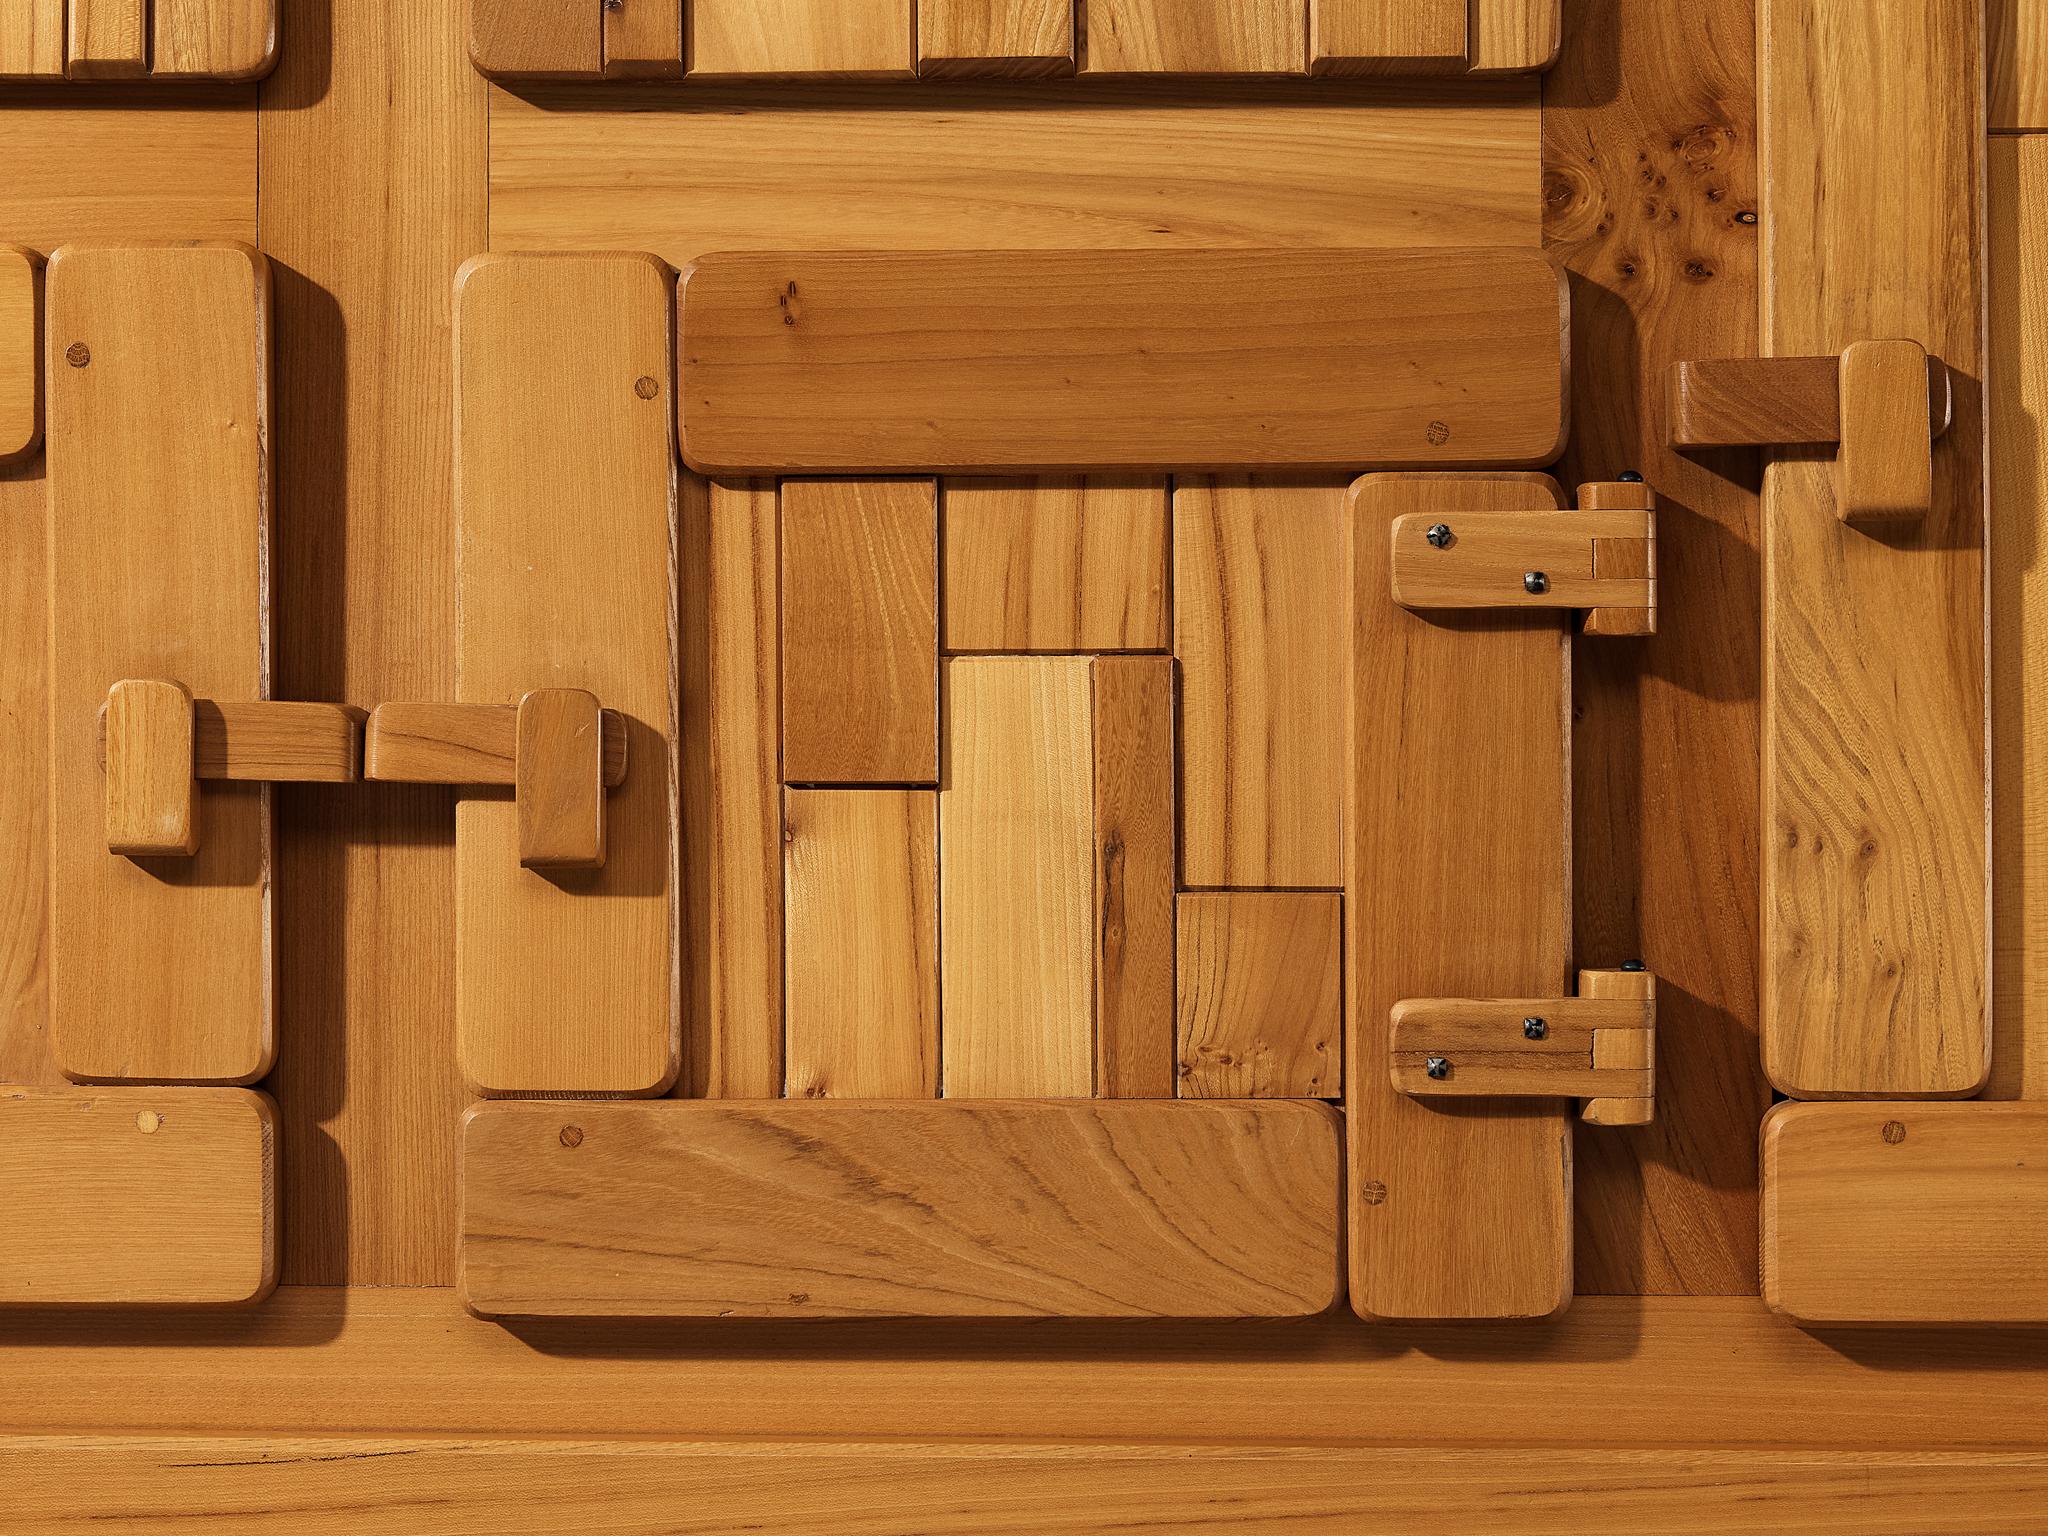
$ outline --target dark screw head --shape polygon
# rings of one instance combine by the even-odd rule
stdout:
[[[1444,1080],[1450,1075],[1451,1065],[1446,1058],[1438,1057],[1431,1057],[1427,1059],[1426,1068],[1427,1075],[1434,1080]]]
[[[1622,483],[1642,483],[1644,478],[1640,472],[1631,470],[1620,472],[1616,479]]]
[[[1449,525],[1444,523],[1436,523],[1429,528],[1426,535],[1428,542],[1435,548],[1440,550],[1448,547],[1452,541],[1452,531]]]
[[[1619,969],[1626,973],[1640,973],[1646,970],[1645,964],[1640,960],[1629,960],[1621,963]]]
[[[1532,1041],[1541,1041],[1547,1038],[1548,1029],[1546,1020],[1540,1017],[1527,1017],[1523,1022],[1525,1038]]]
[[[1523,579],[1525,591],[1532,595],[1542,595],[1550,589],[1547,574],[1539,571],[1526,572]]]

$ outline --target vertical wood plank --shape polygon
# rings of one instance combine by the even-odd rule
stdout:
[[[1472,1100],[1427,1106],[1394,1090],[1387,1074],[1388,1020],[1393,1003],[1408,997],[1565,996],[1570,955],[1570,650],[1555,617],[1524,611],[1461,615],[1451,624],[1396,607],[1389,594],[1390,519],[1435,508],[1448,493],[1476,511],[1556,510],[1563,499],[1545,476],[1368,475],[1354,486],[1349,509],[1356,590],[1350,757],[1353,819],[1346,841],[1346,1080],[1350,1145],[1350,1267],[1352,1307],[1368,1319],[1547,1317],[1568,1303],[1572,1288],[1571,1137],[1563,1100]]]
[[[689,72],[694,75],[777,75],[902,76],[915,72],[913,41],[916,0],[690,0],[689,21],[691,40]]]
[[[939,1003],[937,904],[937,796],[926,790],[789,790],[784,795],[788,1096],[792,1098],[932,1098],[938,1093]]]
[[[1092,664],[1096,1093],[1105,1098],[1165,1098],[1173,1095],[1174,1023],[1173,1003],[1176,849],[1173,661],[1167,657],[1102,657]]]
[[[969,658],[946,661],[946,773],[940,789],[940,838],[944,1094],[956,1098],[1087,1097],[1093,1090],[1094,971],[1091,663],[1086,659]]]
[[[1166,612],[1168,497],[1166,482],[1153,478],[1089,477],[1027,480],[947,480],[942,491],[944,537],[943,644],[951,652],[1104,652],[1166,649],[1169,643]]]
[[[1467,68],[1469,0],[1309,0],[1311,70],[1318,75],[1349,75],[1418,72],[1459,72]],[[1482,9],[1494,0],[1479,0]]]
[[[1342,883],[1343,788],[1328,766],[1342,757],[1346,584],[1341,488],[1252,478],[1178,481],[1173,498],[1174,623],[1183,694],[1182,882],[1188,887],[1336,887]]]
[[[1305,0],[1087,0],[1081,52],[1082,73],[1301,74],[1307,70],[1308,24]]]
[[[793,784],[931,784],[937,780],[937,519],[935,482],[908,480],[790,480],[782,487],[782,744],[784,777]]]
[[[1342,1087],[1342,897],[1333,893],[1271,892],[1195,892],[1179,897],[1177,940],[1177,1090],[1180,1098],[1339,1097]]]
[[[456,324],[457,701],[509,704],[534,687],[587,689],[628,720],[628,777],[607,803],[609,853],[602,870],[550,875],[519,867],[518,804],[501,793],[472,793],[457,803],[457,1039],[464,1072],[486,1094],[658,1094],[674,1079],[679,1051],[675,602],[673,573],[672,276],[651,256],[480,256],[458,278]]]
[[[2035,132],[2048,130],[2048,5],[2042,0],[1987,0],[1985,16],[1988,31],[1989,75],[1989,122],[1993,132]]]
[[[1549,68],[1558,57],[1562,42],[1562,0],[1476,0],[1471,21],[1470,68],[1474,74],[1527,72]]]
[[[919,74],[929,77],[996,75],[1014,77],[1072,74],[1074,66],[1074,0],[918,0],[917,44]]]
[[[602,71],[603,43],[600,0],[469,0],[469,54],[477,69],[494,78],[595,76]]]
[[[684,61],[683,0],[622,0],[615,6],[605,6],[602,12],[603,69],[608,78],[680,76]]]
[[[67,74],[74,79],[139,78],[147,72],[149,35],[147,0],[69,0],[67,59]]]
[[[65,73],[66,22],[65,0],[15,0],[0,10],[0,78],[59,78]]]
[[[1764,49],[1764,354],[1826,356],[1864,339],[1911,338],[1958,372],[1954,426],[1935,446],[1935,507],[1921,523],[1876,534],[1838,519],[1833,464],[1807,455],[1775,458],[1764,482],[1763,1037],[1766,1072],[1791,1096],[1953,1096],[1976,1092],[1988,1074],[1984,596],[1983,229],[1981,205],[1984,145],[1982,6],[1973,0],[1765,0],[1760,16]]]
[[[18,246],[0,245],[0,469],[27,460],[39,450],[42,436],[43,358],[42,260],[39,254]]]
[[[267,74],[277,61],[277,0],[150,0],[152,37],[151,74],[158,78],[203,78],[246,81]]]
[[[206,835],[193,859],[146,865],[108,854],[98,742],[100,707],[121,678],[173,677],[196,695],[239,700],[269,697],[269,266],[246,246],[64,248],[51,257],[48,274],[49,375],[51,1028],[59,1065],[75,1079],[250,1083],[268,1071],[275,1053],[271,927],[271,792],[267,783],[208,784],[201,813]]]

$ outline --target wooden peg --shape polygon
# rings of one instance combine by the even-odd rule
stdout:
[[[517,706],[515,779],[521,866],[532,869],[599,869],[606,862],[601,708],[596,696],[584,690],[551,688],[527,692]]]
[[[107,846],[112,853],[133,857],[191,856],[198,850],[198,815],[195,772],[194,709],[191,695],[182,684],[163,680],[122,680],[110,688],[105,713],[106,750],[105,815]]]
[[[1914,520],[1925,516],[1933,500],[1933,432],[1922,432],[1929,362],[1925,349],[1914,341],[1870,341],[1851,345],[1842,354],[1838,379],[1842,433],[1836,465],[1836,511],[1847,522]]]

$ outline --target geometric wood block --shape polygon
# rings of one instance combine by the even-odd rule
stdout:
[[[1307,67],[1307,17],[1302,0],[1088,0],[1082,70],[1085,74],[1303,74]]]
[[[152,33],[151,75],[158,79],[205,78],[221,80],[252,80],[270,73],[277,60],[278,0],[150,0]]]
[[[1107,1098],[1173,1098],[1176,835],[1176,787],[1174,661],[1166,656],[1105,656],[1092,661],[1092,715],[1095,965],[1096,1096]]]
[[[199,793],[204,836],[191,859],[143,865],[108,852],[107,786],[99,766],[101,715],[116,682],[134,678],[170,678],[192,695],[260,702],[270,693],[269,549],[269,266],[245,246],[64,248],[49,260],[50,880],[49,952],[51,1033],[59,1067],[78,1081],[254,1082],[269,1070],[274,1052],[270,786],[259,783],[208,783]],[[194,767],[188,705],[183,753],[188,782]]]
[[[603,8],[603,70],[606,78],[642,78],[680,76],[683,71],[683,27],[682,0],[614,0]]]
[[[1850,522],[1916,519],[1925,515],[1933,496],[1932,444],[1921,439],[1920,427],[1925,415],[1929,360],[1925,349],[1914,341],[1866,341],[1846,347],[1840,359],[1839,399],[1843,435],[1836,465],[1837,515]]]
[[[0,9],[0,78],[61,79],[65,73],[66,21],[66,0],[14,0]]]
[[[105,786],[107,846],[111,853],[132,857],[191,856],[198,847],[193,702],[188,690],[176,682],[132,679],[117,682],[109,692],[106,708]]]
[[[1475,0],[1469,69],[1475,74],[1520,73],[1548,70],[1558,57],[1562,41],[1562,0]]]
[[[1341,955],[1342,899],[1337,893],[1239,892],[1182,893],[1178,909],[1178,1094],[1185,1099],[1248,1098],[1336,1098],[1341,1096]]]
[[[460,1065],[482,1094],[631,1095],[663,1092],[677,1073],[679,1047],[675,533],[669,271],[649,256],[564,254],[485,256],[468,263],[457,278],[455,316],[457,597],[456,696],[460,703],[515,707],[534,690],[582,690],[625,719],[630,770],[604,806],[604,867],[542,872],[521,865],[525,797],[482,790],[463,795],[456,808],[456,1028]],[[578,855],[594,853],[592,801],[600,754],[588,699],[577,740]],[[515,778],[527,779],[528,712],[515,719]]]
[[[138,78],[147,73],[149,44],[147,0],[70,0],[66,74],[73,79]]]
[[[1542,1318],[1566,1306],[1572,1287],[1571,1135],[1564,1098],[1415,1101],[1389,1081],[1389,1016],[1396,1003],[1409,998],[1564,997],[1570,950],[1570,646],[1557,617],[1517,610],[1461,612],[1446,619],[1401,608],[1388,597],[1391,519],[1445,504],[1545,518],[1561,506],[1559,489],[1546,475],[1368,475],[1354,485],[1349,505],[1356,585],[1346,886],[1346,1083],[1350,1145],[1351,1301],[1367,1319]]]
[[[596,76],[601,72],[603,53],[601,0],[469,0],[470,22],[469,55],[478,70],[493,78]]]
[[[1374,75],[1398,73],[1462,73],[1468,65],[1468,0],[1309,0],[1312,70],[1316,75]]]
[[[1336,1115],[1315,1103],[666,1101],[626,1104],[491,1103],[475,1107],[464,1121],[461,1292],[472,1310],[489,1317],[1299,1317],[1325,1312],[1337,1297],[1340,1173]]]
[[[1071,0],[918,0],[917,42],[919,75],[926,77],[1001,76],[1010,77],[1068,75],[1074,72],[1074,11]]]
[[[915,0],[690,0],[690,75],[824,75],[897,78],[914,73]]]
[[[363,729],[362,776],[367,781],[517,787],[518,705],[386,702],[370,711]],[[602,710],[602,783],[616,789],[626,778],[629,732],[627,719],[616,710]],[[207,777],[209,741],[206,701],[199,701],[201,777]],[[302,707],[278,704],[272,710]],[[297,775],[255,775],[282,778]],[[245,730],[239,744],[248,742]]]
[[[6,1191],[9,1230],[0,1250],[0,1305],[230,1306],[255,1302],[269,1293],[276,1279],[275,1109],[267,1095],[237,1089],[150,1087],[52,1090],[0,1086],[0,1188]]]
[[[1619,996],[1536,999],[1407,999],[1392,1009],[1389,1060],[1392,1081],[1401,1092],[1415,1097],[1506,1096],[1647,1099],[1653,1091],[1651,1003]]]
[[[24,461],[36,453],[42,439],[42,331],[42,260],[39,254],[17,246],[0,244],[0,467]]]
[[[521,867],[531,869],[600,869],[606,861],[601,707],[595,695],[584,689],[532,689],[517,705],[516,786]]]

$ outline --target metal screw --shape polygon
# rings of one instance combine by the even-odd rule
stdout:
[[[1426,535],[1428,542],[1435,548],[1440,550],[1448,547],[1452,541],[1452,531],[1449,525],[1444,523],[1436,523],[1429,528]]]
[[[1640,472],[1631,470],[1618,473],[1617,480],[1622,483],[1643,483],[1644,478]]]
[[[1619,969],[1626,973],[1643,973],[1646,968],[1644,963],[1640,960],[1629,960],[1621,963]]]
[[[1546,1020],[1540,1017],[1527,1017],[1523,1022],[1525,1038],[1532,1041],[1541,1041],[1547,1038],[1548,1029]]]
[[[1450,1075],[1451,1065],[1446,1058],[1432,1056],[1427,1060],[1426,1067],[1427,1075],[1434,1080],[1444,1080]]]
[[[1550,589],[1546,573],[1538,571],[1525,572],[1523,580],[1525,591],[1532,595],[1543,595]]]

